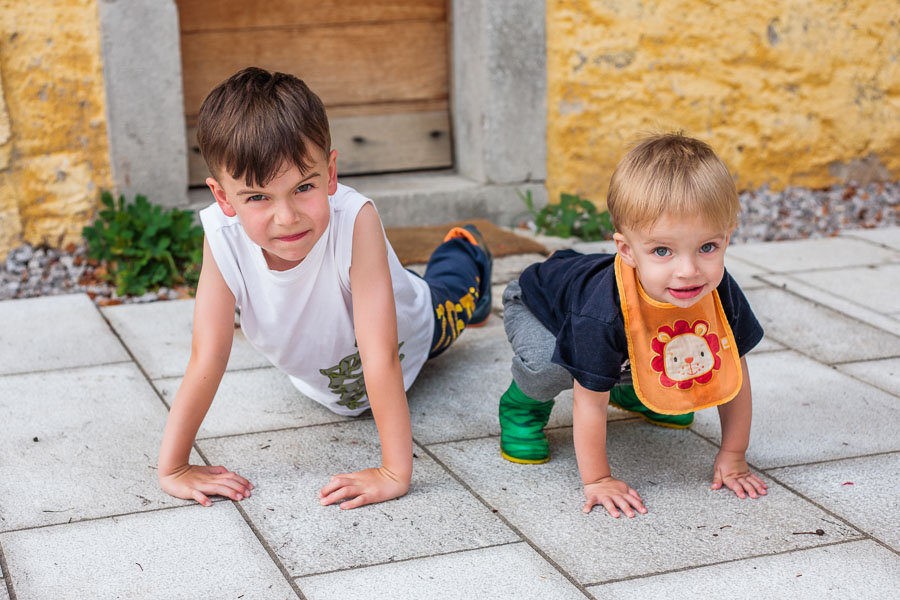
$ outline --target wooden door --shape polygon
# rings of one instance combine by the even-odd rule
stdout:
[[[329,117],[333,147],[339,151],[338,170],[343,175],[447,167],[452,165],[448,103],[447,0],[177,0],[180,19],[185,108],[191,185],[202,185],[208,172],[196,145],[196,122],[202,99],[220,82],[244,67],[251,66],[295,74],[323,99]]]

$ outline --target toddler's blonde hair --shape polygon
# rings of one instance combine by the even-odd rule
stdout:
[[[649,229],[663,215],[690,217],[700,216],[707,224],[723,231],[735,227],[740,207],[734,182],[726,166],[707,144],[678,132],[657,135],[643,139],[622,157],[612,176],[607,197],[607,207],[614,225],[618,229]]]

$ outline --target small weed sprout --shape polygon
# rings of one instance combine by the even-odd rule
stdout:
[[[548,204],[539,211],[535,209],[531,191],[527,189],[526,193],[518,190],[518,194],[535,220],[536,229],[540,233],[561,238],[577,237],[585,241],[595,241],[607,239],[611,239],[614,229],[608,211],[599,212],[593,203],[576,195],[562,193],[558,204]]]
[[[115,283],[118,295],[141,295],[159,288],[186,284],[192,291],[196,288],[202,256],[203,228],[194,224],[194,211],[164,208],[149,203],[144,195],[137,195],[133,203],[126,204],[123,195],[115,202],[110,192],[104,191],[101,196],[103,208],[94,224],[83,228],[82,234],[88,245],[89,256],[107,263],[109,278]]]

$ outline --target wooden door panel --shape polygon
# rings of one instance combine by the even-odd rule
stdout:
[[[446,167],[453,165],[448,105],[447,28],[447,0],[266,0],[260,3],[243,0],[177,0],[182,33],[181,44],[185,113],[188,130],[189,184],[201,186],[209,173],[196,147],[196,120],[202,100],[217,84],[249,65],[300,76],[322,99],[328,112],[334,148],[339,150],[339,173],[346,174]]]
[[[224,30],[235,30],[298,25],[314,25],[318,26],[349,23],[423,20],[446,22],[446,0],[289,0],[267,0],[252,2],[245,0],[219,0],[213,3],[208,0],[178,0],[180,28],[183,33],[199,31]]]
[[[182,37],[183,71],[186,115],[190,123],[196,117],[203,99],[216,85],[246,66],[258,66],[269,70],[292,73],[303,79],[327,106],[403,101],[446,99],[448,94],[446,55],[442,44],[434,43],[447,37],[445,23],[423,22],[400,23],[352,25],[330,28],[305,28],[269,30],[248,35],[247,43],[237,43],[233,34],[220,32],[188,34]]]

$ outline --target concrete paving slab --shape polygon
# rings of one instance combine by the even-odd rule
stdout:
[[[414,472],[410,491],[404,498],[345,511],[336,506],[319,506],[317,494],[333,475],[378,466],[381,460],[377,431],[373,419],[203,441],[198,444],[209,458],[247,477],[256,487],[251,498],[243,501],[242,506],[293,577],[518,541],[518,537],[419,448],[415,447]]]
[[[129,356],[87,295],[80,294],[0,301],[0,375],[102,364],[129,360]]]
[[[765,243],[739,244],[730,247],[727,252],[734,257],[770,272],[778,273],[875,265],[900,262],[900,251],[886,248],[858,239],[838,237],[830,238],[784,241]]]
[[[889,545],[900,553],[900,500],[897,495],[897,483],[900,479],[900,453],[894,453],[774,470],[769,472],[780,481],[874,537]],[[897,574],[900,585],[900,564],[898,564]]]
[[[883,314],[888,314],[897,310],[900,303],[900,264],[891,264],[864,268],[839,269],[795,274],[795,278],[835,296],[845,299]],[[900,330],[900,322],[897,329]]]
[[[896,250],[900,251],[900,227],[883,227],[885,228],[848,230],[841,233],[840,236],[865,240],[874,243],[883,245]]]
[[[414,438],[421,444],[499,434],[498,411],[499,399],[511,383],[510,367],[512,352],[500,318],[491,318],[484,327],[464,331],[460,338],[443,354],[427,363],[408,393]],[[550,427],[571,425],[571,391],[561,394],[551,416]]]
[[[799,297],[782,289],[765,289],[747,290],[746,295],[755,314],[764,328],[767,337],[797,351],[829,364],[900,356],[900,337]]]
[[[575,242],[571,247],[575,250],[584,254],[615,254],[617,250],[616,247],[615,242],[611,240],[603,240],[605,241],[587,242]]]
[[[514,279],[517,279],[523,270],[532,264],[545,261],[546,257],[540,254],[532,253],[525,253],[496,258],[495,257],[492,272],[492,284],[505,284]]]
[[[866,600],[885,597],[889,590],[897,590],[900,558],[872,541],[865,540],[721,564],[651,577],[612,583],[588,588],[597,600],[609,600],[643,598],[671,598],[675,589],[679,597],[715,598],[727,596],[730,600],[755,600],[761,598],[790,598],[794,600],[819,600],[825,598],[845,600]]]
[[[186,502],[168,496],[158,487],[156,465],[166,414],[164,406],[133,362],[95,367],[0,377],[0,414],[4,423],[0,441],[0,530],[39,526],[178,505]],[[194,453],[193,462],[201,462]]]
[[[773,340],[766,335],[755,348],[750,351],[754,353],[760,353],[778,351],[786,349],[785,346]]]
[[[293,386],[286,375],[273,367],[226,372],[223,378],[211,407],[198,432],[198,439],[228,435],[232,435],[344,421],[351,418],[340,416],[305,396]],[[181,378],[158,379],[153,382],[170,406],[181,382]]]
[[[900,421],[900,404],[895,397],[794,352],[787,351],[747,356],[753,392],[753,422],[747,458],[755,467],[764,469],[900,450],[900,438],[896,434]],[[692,429],[719,444],[720,428],[717,410],[704,410],[697,413]]]
[[[837,367],[839,371],[849,374],[878,388],[900,397],[900,358],[875,361],[870,361],[842,364]]]
[[[394,600],[431,598],[469,600],[477,598],[532,598],[568,600],[583,600],[585,596],[528,545],[522,542],[513,544],[443,555],[298,579],[298,585],[309,600],[343,600],[347,598],[358,598]]]
[[[190,357],[194,300],[179,300],[173,301],[114,306],[101,309],[150,378],[179,377],[183,375]],[[228,366],[230,370],[269,366],[269,362],[249,345],[240,329],[236,329]]]
[[[27,530],[0,535],[6,555],[17,600],[108,598],[196,598],[205,597],[285,600],[298,598],[291,586],[231,503],[218,503],[210,508],[196,506],[89,521],[69,525]]]
[[[689,431],[668,430],[637,422],[610,423],[607,443],[613,473],[636,489],[641,495],[650,513],[616,520],[599,507],[587,515],[582,514],[583,494],[574,454],[571,428],[550,431],[551,461],[542,465],[516,465],[499,457],[496,438],[453,442],[431,446],[431,450],[494,508],[563,569],[584,585],[813,546],[860,536],[839,522],[772,481],[767,496],[757,500],[740,500],[729,491],[711,491],[711,471],[716,449]],[[826,536],[792,535],[797,531],[807,531],[824,528]]]
[[[773,287],[788,291],[794,295],[852,318],[887,332],[892,333],[900,331],[900,315],[892,315],[879,312],[865,305],[822,289],[799,278],[805,275],[830,274],[835,271],[818,271],[805,274],[781,275],[776,274],[760,276],[762,280]],[[857,271],[874,269],[874,267],[863,269],[848,269],[847,271]],[[880,294],[875,290],[875,298]]]
[[[766,286],[765,282],[761,281],[758,276],[763,275],[766,271],[731,255],[730,248],[726,253],[725,266],[727,271],[736,281],[742,290],[752,289]]]

